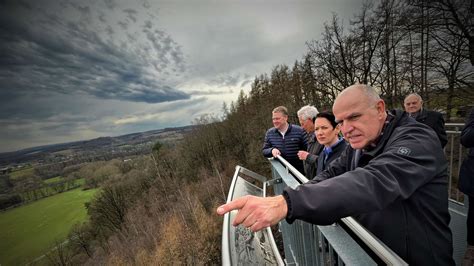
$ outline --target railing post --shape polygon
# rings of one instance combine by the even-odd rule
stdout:
[[[459,153],[458,164],[458,172],[457,170],[458,181],[459,183],[459,174],[461,166],[463,160],[462,155],[463,146],[460,143],[459,146],[459,150],[458,155]],[[456,200],[459,201],[460,197],[459,193],[459,189],[456,189]],[[458,129],[458,127],[456,127],[456,131],[459,132],[457,131],[461,132]]]

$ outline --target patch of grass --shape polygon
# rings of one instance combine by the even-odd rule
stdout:
[[[63,178],[61,176],[57,176],[57,177],[47,179],[43,181],[43,182],[47,184],[54,183],[61,181]]]
[[[14,171],[9,174],[12,179],[16,179],[25,176],[32,176],[34,173],[34,168],[32,167],[28,167],[30,168],[25,168],[20,170]]]
[[[50,250],[55,241],[63,242],[70,230],[73,224],[83,221],[87,219],[87,215],[84,203],[89,201],[98,190],[96,189],[84,191],[80,189],[76,189],[62,193],[36,201],[30,204],[7,211],[0,214],[0,265],[15,265],[24,264],[42,255]]]
[[[85,178],[82,178],[75,180],[75,183],[81,185],[79,186],[83,186],[85,183]]]

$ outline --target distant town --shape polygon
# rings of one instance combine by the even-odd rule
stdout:
[[[64,166],[100,160],[109,160],[115,158],[124,158],[135,155],[149,153],[156,142],[165,143],[172,143],[181,140],[186,132],[191,131],[194,126],[183,126],[185,127],[168,128],[135,133],[112,137],[101,137],[89,140],[55,144],[35,147],[20,150],[12,152],[0,153],[0,175],[7,174],[11,172],[25,167],[40,166],[47,164],[55,164],[62,163]]]

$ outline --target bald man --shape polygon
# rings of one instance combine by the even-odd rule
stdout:
[[[452,256],[452,234],[448,226],[450,219],[448,211],[447,176],[447,163],[434,131],[428,127],[409,118],[407,113],[399,110],[390,113],[385,110],[385,104],[373,88],[365,85],[355,85],[347,88],[338,95],[333,106],[333,113],[341,126],[341,130],[350,145],[326,170],[308,183],[299,186],[295,189],[285,188],[283,195],[265,198],[246,196],[219,207],[216,211],[221,215],[232,210],[239,210],[232,225],[242,224],[253,231],[257,231],[274,224],[283,219],[290,223],[297,219],[320,225],[331,224],[344,217],[352,216],[407,262],[414,265],[455,265]]]
[[[443,148],[444,148],[447,143],[447,136],[445,128],[445,124],[444,119],[441,113],[435,111],[427,110],[423,108],[423,101],[420,95],[416,93],[410,93],[404,100],[404,104],[405,110],[410,116],[414,118],[419,122],[429,126],[435,131],[440,142]]]

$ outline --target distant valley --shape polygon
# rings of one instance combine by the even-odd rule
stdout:
[[[55,163],[69,161],[91,161],[103,159],[107,159],[150,152],[154,144],[158,141],[165,143],[172,143],[181,140],[184,134],[192,130],[193,126],[185,126],[183,127],[168,128],[128,134],[114,137],[100,137],[95,139],[55,144],[41,146],[24,149],[12,152],[0,153],[0,168],[4,168],[8,166],[20,166],[26,164],[34,164]]]

